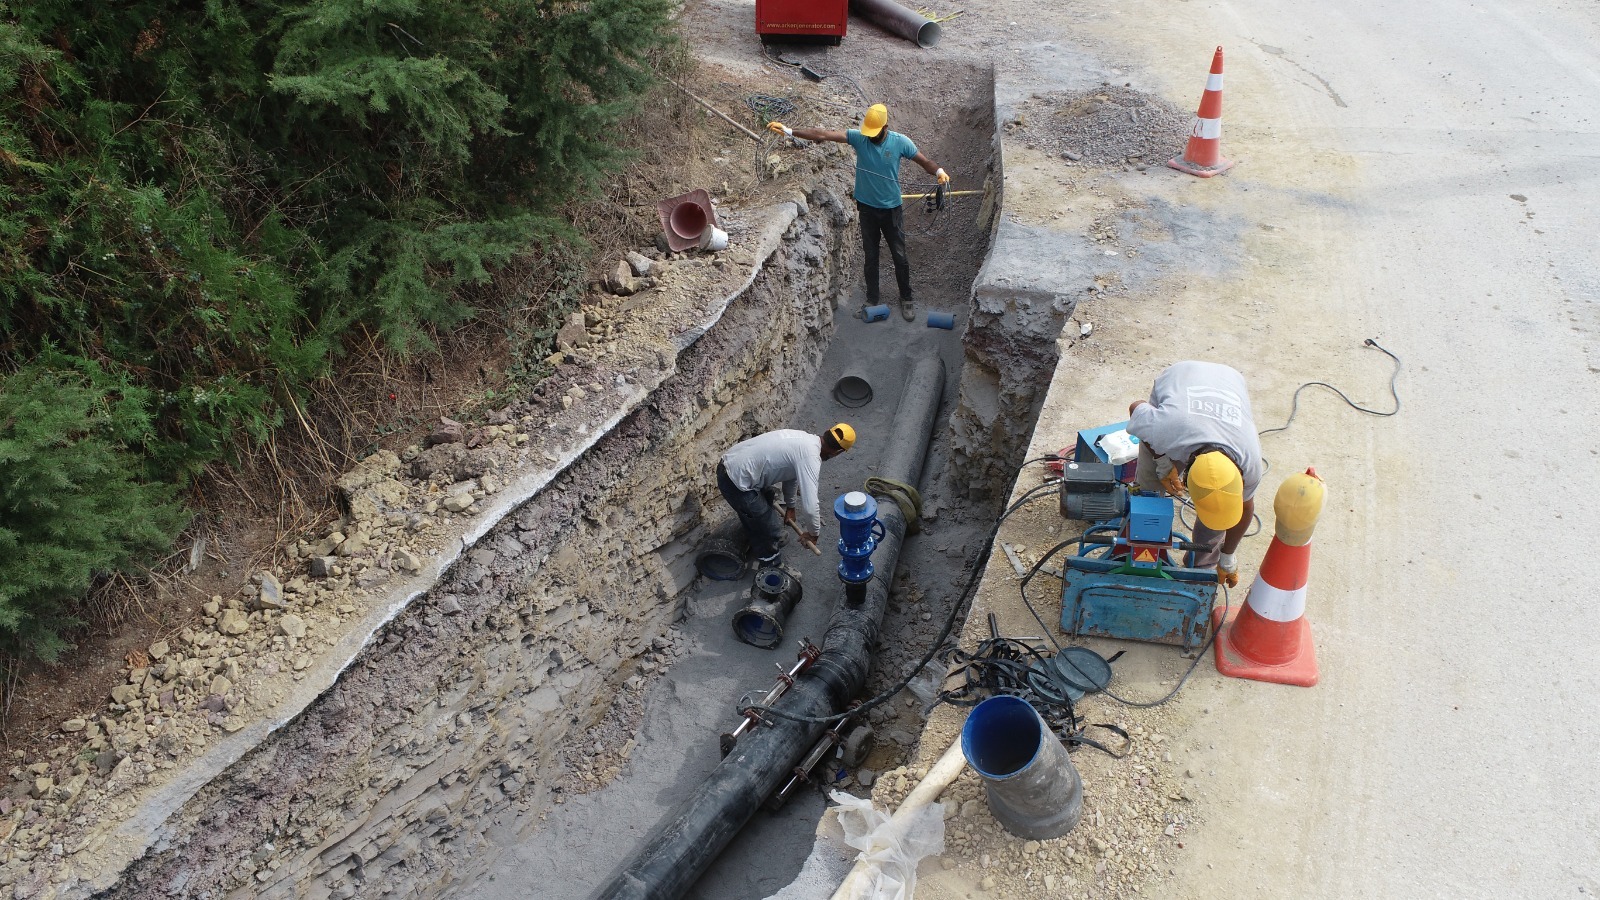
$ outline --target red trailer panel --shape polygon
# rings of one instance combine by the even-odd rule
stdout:
[[[848,0],[756,0],[756,30],[763,43],[791,41],[825,42],[837,45],[846,33],[848,17]]]

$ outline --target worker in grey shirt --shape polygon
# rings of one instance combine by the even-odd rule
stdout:
[[[771,431],[736,444],[722,455],[716,470],[718,488],[740,520],[759,566],[780,565],[779,549],[782,525],[767,493],[770,488],[781,485],[785,509],[782,522],[796,524],[803,544],[814,548],[821,525],[818,486],[821,463],[847,450],[855,443],[856,433],[850,425],[840,422],[821,435],[789,429]]]
[[[1219,583],[1237,586],[1237,564],[1234,553],[1254,517],[1253,496],[1263,472],[1260,446],[1244,380],[1240,373],[1226,365],[1188,360],[1171,365],[1156,378],[1148,401],[1140,400],[1130,404],[1128,432],[1140,440],[1136,477],[1140,489],[1190,497],[1198,517],[1192,541],[1202,547],[1191,562],[1194,568],[1217,567]]]

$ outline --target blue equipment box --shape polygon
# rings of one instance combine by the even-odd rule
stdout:
[[[1131,541],[1141,543],[1167,543],[1172,535],[1172,524],[1175,512],[1174,501],[1169,497],[1135,494],[1129,498],[1128,513],[1128,537]]]
[[[1082,570],[1080,560],[1073,558],[1065,568],[1061,629],[1064,633],[1079,636],[1096,636],[1180,645],[1187,650],[1197,649],[1204,640],[1217,587],[1214,570],[1186,570],[1190,575],[1210,578],[1209,583],[1174,578],[1170,580]],[[1170,576],[1178,574],[1172,569],[1165,569]]]
[[[1126,429],[1128,421],[1123,421],[1103,426],[1079,431],[1073,455],[1073,461],[1110,463],[1109,456],[1099,445],[1099,439],[1105,435]],[[1117,467],[1118,480],[1126,484],[1134,481],[1137,460],[1132,460]],[[1130,435],[1133,442],[1139,444],[1138,437]]]

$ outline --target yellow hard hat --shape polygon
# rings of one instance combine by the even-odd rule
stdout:
[[[886,126],[888,118],[888,110],[886,105],[880,103],[871,106],[863,119],[859,130],[865,137],[872,138],[878,136]]]
[[[831,427],[827,432],[842,450],[848,451],[856,441],[856,433],[851,425],[844,423],[839,423]]]
[[[1189,465],[1186,476],[1186,485],[1200,522],[1210,529],[1221,531],[1229,530],[1240,521],[1243,513],[1243,485],[1241,472],[1231,459],[1220,451],[1212,450],[1198,455]]]

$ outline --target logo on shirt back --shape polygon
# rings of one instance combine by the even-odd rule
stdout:
[[[1243,402],[1236,393],[1223,389],[1204,387],[1189,387],[1187,391],[1187,409],[1189,413],[1203,416],[1235,426],[1243,425]]]

